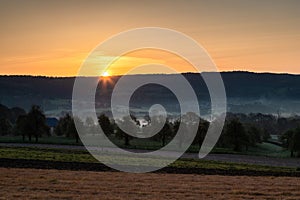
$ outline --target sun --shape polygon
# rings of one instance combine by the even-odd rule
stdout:
[[[101,74],[103,75],[101,76],[106,77],[110,76],[109,72],[106,71]]]
[[[111,75],[108,71],[104,71],[106,72],[103,72],[99,78],[99,80],[101,84],[102,89],[106,89],[108,86],[112,84],[112,79]]]

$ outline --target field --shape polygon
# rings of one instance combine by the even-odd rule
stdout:
[[[41,147],[27,146],[29,147],[12,147],[4,146],[0,147],[0,199],[176,199],[273,199],[300,199],[300,173],[299,168],[291,167],[280,167],[218,161],[181,158],[169,166],[157,172],[142,174],[133,174],[120,172],[116,172],[98,162],[85,150],[81,147],[71,145],[66,149],[53,148],[44,148],[48,145],[38,145]],[[265,151],[271,151],[274,146],[268,144],[264,144],[256,148],[265,148]],[[134,166],[134,157],[132,163]]]
[[[243,150],[242,152],[236,152],[230,149],[226,148],[214,148],[212,153],[229,154],[234,154],[253,155],[273,157],[289,157],[291,152],[279,146],[273,144],[267,143],[262,143],[257,145],[254,147],[249,147],[248,151]],[[114,137],[111,138],[111,140],[120,147],[124,148],[137,149],[155,150],[161,148],[161,142],[157,141],[146,141],[142,142],[139,140],[134,139],[130,142],[131,146],[124,146],[124,141]],[[82,143],[77,144],[75,140],[76,139],[56,136],[51,136],[49,137],[40,137],[38,143],[41,144],[56,144],[67,145],[82,146]],[[23,141],[21,136],[0,136],[0,143],[29,143],[35,143],[33,138],[32,142],[29,142],[27,138],[24,142]],[[200,151],[198,145],[191,145],[187,152],[196,153]]]
[[[145,174],[132,174],[117,172],[94,172],[78,171],[23,169],[14,169],[0,168],[1,173],[0,192],[0,198],[5,199],[71,199],[296,199],[300,199],[300,185],[299,178],[287,177],[258,177],[236,176],[200,175],[166,174],[155,174],[151,173]]]
[[[10,163],[13,163],[15,159],[19,167],[23,167],[23,164],[30,167],[30,162],[36,162],[32,167],[37,167],[34,165],[42,165],[44,161],[49,167],[49,163],[54,163],[52,168],[56,168],[57,165],[61,165],[60,169],[72,169],[81,170],[78,164],[87,165],[92,170],[99,171],[97,167],[101,164],[85,150],[65,149],[35,148],[37,147],[0,147],[0,166],[13,167],[12,165],[8,165],[4,159],[11,159]],[[229,162],[208,160],[190,159],[179,159],[170,165],[172,171],[176,171],[188,173],[195,173],[209,172],[213,171],[214,172],[224,174],[224,173],[233,174],[257,175],[274,174],[282,175],[287,173],[293,176],[300,176],[300,170],[294,167],[276,167],[250,164]],[[134,156],[131,160],[131,164],[134,166],[135,160]],[[145,166],[149,161],[150,160],[145,160]],[[67,162],[72,163],[70,168]],[[29,165],[24,161],[29,161]],[[74,165],[79,167],[74,168]],[[42,161],[38,163],[37,161]]]

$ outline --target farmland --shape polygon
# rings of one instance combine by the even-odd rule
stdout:
[[[70,199],[163,199],[300,199],[300,188],[299,178],[293,177],[260,177],[238,176],[202,175],[184,174],[156,174],[152,173],[144,174],[133,174],[118,172],[100,172],[78,171],[52,170],[30,169],[13,169],[1,168],[0,181],[0,196],[4,199]]]
[[[85,150],[71,149],[54,149],[48,148],[26,147],[0,147],[0,167],[34,168],[57,169],[82,170],[101,171],[107,171],[105,167],[100,163]],[[203,160],[187,158],[182,158],[172,163],[169,167],[162,169],[163,172],[172,173],[185,173],[208,174],[237,175],[258,175],[295,176],[300,176],[300,172],[298,166],[294,167],[283,167],[232,162],[212,160]],[[151,161],[158,161],[154,158],[151,160],[145,159],[145,165]],[[288,160],[282,158],[281,162],[286,162],[286,165],[291,164]],[[135,165],[136,157],[131,158],[131,164]],[[217,159],[219,160],[224,156],[220,155]],[[229,160],[226,156],[224,160]],[[275,158],[270,158],[273,162]],[[104,154],[101,156],[110,156]],[[236,155],[241,159],[240,155]],[[260,158],[263,160],[268,158]],[[247,157],[242,158],[247,160]]]

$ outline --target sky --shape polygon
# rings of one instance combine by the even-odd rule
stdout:
[[[0,0],[0,75],[14,75],[76,76],[81,65],[88,55],[99,43],[120,32],[135,28],[148,27],[160,27],[172,29],[183,33],[193,38],[206,49],[216,64],[219,71],[235,71],[239,70],[246,71],[300,74],[300,0],[212,0],[208,1],[194,0],[178,0],[150,1],[144,0],[100,1],[54,0],[50,1],[30,0]],[[174,66],[178,72],[191,71],[187,63],[174,55],[166,52],[147,50],[138,52],[132,52],[122,58],[109,70],[109,74],[121,74],[133,65],[145,64],[153,61]],[[146,70],[141,73],[159,73],[159,71]]]

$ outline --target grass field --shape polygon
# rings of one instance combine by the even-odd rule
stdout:
[[[0,199],[115,199],[185,199],[284,199],[300,199],[300,188],[299,178],[288,177],[259,177],[237,176],[201,175],[165,174],[155,174],[151,173],[143,174],[133,174],[118,172],[96,172],[76,171],[25,169],[14,169],[0,168]]]
[[[256,144],[255,148],[250,146],[248,151],[236,152],[230,149],[226,148],[214,148],[212,153],[228,154],[234,154],[255,155],[273,157],[289,157],[291,152],[279,146],[273,144],[267,143]],[[116,138],[111,138],[114,143],[123,148],[141,149],[152,150],[158,149],[162,147],[160,142],[156,141],[146,141],[142,142],[141,140],[137,140],[133,139],[130,146],[124,146],[123,141]],[[82,145],[81,143],[77,144],[75,140],[76,139],[63,137],[52,136],[50,137],[40,137],[38,143],[43,144],[52,144],[73,145]],[[0,143],[23,143],[22,136],[0,136]],[[188,150],[188,152],[196,153],[200,151],[198,145],[192,145]],[[25,143],[30,143],[27,139],[27,137]],[[34,140],[30,142],[34,144]]]
[[[20,147],[0,147],[0,158],[21,159],[38,160],[55,161],[70,162],[74,162],[97,163],[98,161],[90,154],[84,150],[78,150],[56,149],[39,148],[27,147],[28,148]],[[249,170],[258,171],[279,172],[296,172],[297,170],[296,168],[278,167],[273,167],[257,165],[249,164],[235,163],[227,162],[213,161],[194,159],[179,159],[170,165],[171,167],[182,168],[194,168],[209,169],[232,170]],[[134,156],[131,163],[134,165]]]
[[[77,144],[75,139],[71,138],[55,136],[45,137],[45,136],[39,138],[38,143],[43,144],[55,144],[72,145],[81,145],[81,143],[79,144]],[[24,142],[21,136],[0,136],[0,142],[3,143],[35,143],[35,138],[32,138],[32,141],[30,142],[27,137]]]
[[[61,170],[50,169],[14,168],[4,168],[0,166],[0,199],[176,199],[267,199],[300,199],[300,186],[299,177],[277,177],[267,175],[259,176],[269,171],[273,175],[274,172],[299,174],[296,168],[273,167],[225,162],[189,159],[180,159],[169,165],[176,170],[176,174],[170,173],[158,173],[136,174],[117,172],[104,172]],[[66,149],[57,149],[30,147],[0,147],[0,159],[2,158],[31,160],[52,161],[61,161],[60,165],[64,165],[64,162],[87,163],[99,163],[86,150]],[[178,174],[177,169],[216,170],[226,170],[226,172],[252,171],[254,176],[231,176],[191,174]]]

